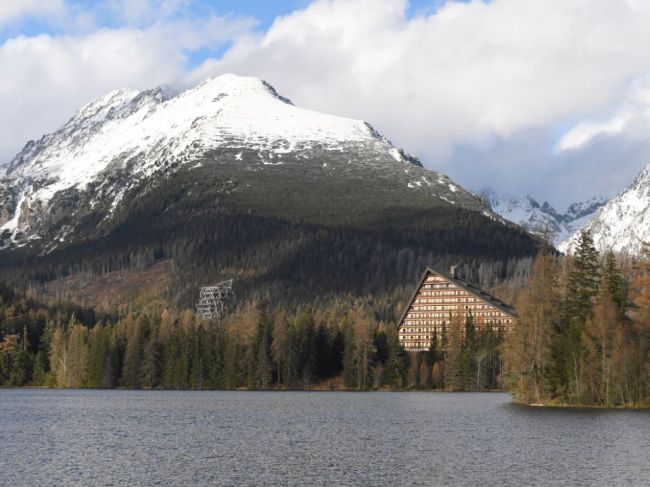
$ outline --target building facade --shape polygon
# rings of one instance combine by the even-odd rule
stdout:
[[[429,350],[434,334],[440,334],[444,325],[448,323],[455,316],[464,320],[468,315],[472,317],[477,327],[490,327],[496,330],[506,330],[514,325],[516,318],[515,310],[501,301],[482,290],[456,277],[454,267],[448,274],[428,268],[399,321],[398,332],[400,342],[408,351],[424,351]]]

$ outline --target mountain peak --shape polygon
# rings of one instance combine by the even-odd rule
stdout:
[[[425,170],[418,159],[392,143],[366,122],[313,111],[295,106],[267,82],[257,78],[227,74],[211,78],[190,89],[174,95],[164,86],[142,91],[127,89],[115,90],[85,105],[59,130],[27,144],[11,162],[0,185],[0,234],[6,243],[8,231],[12,242],[34,238],[57,226],[59,218],[70,218],[69,214],[83,200],[84,211],[109,219],[127,193],[143,186],[152,187],[164,176],[201,167],[206,159],[216,157],[226,159],[233,169],[265,173],[278,166],[292,173],[309,171],[327,180],[342,178],[348,182],[356,178],[362,184],[381,173],[384,187],[396,185],[416,198],[431,199],[445,205],[460,205],[483,212],[487,210],[476,197],[455,185],[445,176]],[[61,226],[59,238],[65,238],[66,231]]]
[[[6,174],[19,173],[58,182],[47,191],[50,196],[56,191],[65,187],[82,185],[88,182],[119,154],[129,160],[141,154],[155,154],[168,160],[190,155],[188,149],[204,150],[210,147],[254,146],[280,152],[310,147],[315,144],[335,147],[343,143],[389,143],[385,140],[377,141],[375,133],[362,121],[344,118],[295,107],[269,84],[257,78],[227,74],[211,78],[188,90],[174,96],[161,87],[143,91],[125,89],[113,91],[85,105],[57,132],[45,136],[38,141],[31,141],[10,163]]]
[[[524,196],[500,195],[488,188],[481,191],[493,211],[507,220],[511,221],[523,227],[533,234],[542,235],[546,232],[551,232],[554,244],[560,244],[578,228],[586,223],[606,201],[603,197],[595,197],[585,202],[572,203],[565,213],[560,213],[549,203],[545,201],[540,205],[535,198],[529,195]]]
[[[584,226],[592,235],[595,247],[600,251],[612,250],[629,252],[633,254],[640,254],[646,241],[650,241],[650,163],[638,174],[630,186],[600,208],[594,219]],[[579,232],[576,232],[560,245],[560,251],[571,252],[577,241]]]
[[[270,96],[287,104],[294,105],[289,99],[279,94],[275,88],[268,82],[259,78],[251,76],[243,76],[228,73],[208,78],[187,92],[196,92],[209,93],[214,95],[241,96]]]

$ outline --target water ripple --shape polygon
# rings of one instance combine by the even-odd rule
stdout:
[[[650,477],[650,413],[643,411],[616,411],[528,409],[510,405],[507,394],[230,392],[27,390],[0,390],[0,485],[211,485],[234,486],[285,485],[425,486],[436,485],[648,485]]]

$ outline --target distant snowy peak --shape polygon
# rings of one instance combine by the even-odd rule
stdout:
[[[559,245],[578,229],[585,225],[606,202],[604,197],[595,197],[586,201],[571,204],[563,214],[559,212],[547,202],[540,204],[530,195],[523,196],[499,195],[489,188],[481,192],[491,209],[505,219],[517,224],[536,235],[542,235],[547,231],[551,233],[554,245]]]
[[[587,217],[593,217],[598,210],[607,203],[608,199],[602,196],[598,196],[585,201],[571,204],[567,209],[565,213],[565,218],[574,221]]]
[[[650,242],[650,164],[642,170],[629,187],[602,207],[594,218],[585,224],[584,228],[590,231],[597,249],[601,251],[613,250],[626,252],[637,255],[641,252],[644,242]],[[578,240],[580,227],[576,232],[560,245],[560,250],[566,252],[572,252]]]

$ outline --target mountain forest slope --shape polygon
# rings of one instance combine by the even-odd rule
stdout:
[[[114,92],[82,108],[61,130],[29,143],[4,169],[0,183],[1,269],[3,280],[44,292],[75,295],[69,287],[56,285],[76,275],[83,283],[116,271],[144,269],[163,260],[165,291],[156,295],[177,307],[191,307],[200,286],[234,277],[237,302],[260,300],[287,306],[324,303],[339,298],[391,296],[387,319],[426,265],[445,267],[457,263],[468,278],[488,284],[523,270],[536,250],[536,242],[527,232],[492,213],[482,200],[439,173],[424,169],[417,159],[392,144],[367,123],[299,109],[262,80],[227,75],[212,79],[175,96],[162,89]]]

